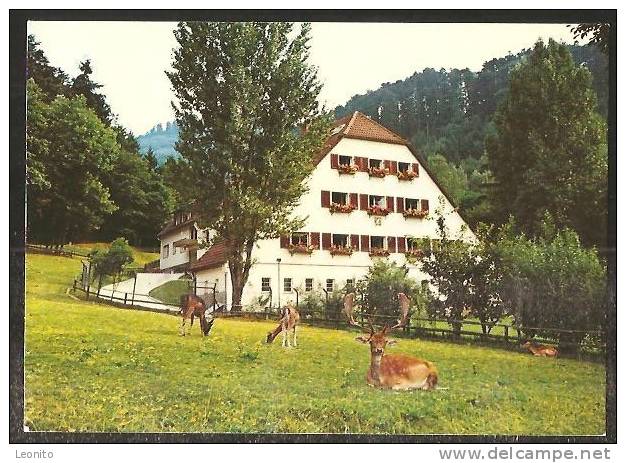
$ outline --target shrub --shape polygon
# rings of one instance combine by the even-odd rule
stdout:
[[[386,319],[396,319],[399,315],[399,307],[397,297],[398,293],[403,292],[411,299],[411,306],[414,311],[422,311],[425,306],[425,296],[423,291],[416,281],[408,276],[408,268],[404,266],[398,266],[395,262],[379,261],[371,266],[365,278],[357,283],[357,292],[362,295],[362,305],[361,309],[370,314],[382,315]]]
[[[501,230],[498,246],[501,252],[503,278],[500,292],[503,299],[511,308],[516,323],[526,336],[542,335],[556,338],[559,342],[561,350],[577,349],[585,337],[585,331],[600,330],[604,327],[607,306],[606,291],[606,269],[594,249],[587,249],[581,246],[578,235],[571,229],[556,231],[549,220],[544,219],[542,233],[538,238],[530,239],[523,235],[513,236],[511,222]],[[550,328],[581,331],[576,333],[563,332],[555,334]]]
[[[109,276],[113,278],[113,282],[116,282],[118,278],[129,264],[133,262],[133,254],[132,249],[125,238],[118,238],[111,243],[107,252],[98,249],[92,250],[89,254],[93,271],[93,275],[98,278],[100,287],[103,277]]]

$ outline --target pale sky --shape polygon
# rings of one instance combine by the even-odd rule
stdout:
[[[428,67],[437,69],[466,68],[479,71],[484,61],[531,47],[539,37],[573,43],[573,35],[565,24],[401,24],[379,23],[313,23],[310,60],[318,69],[318,77],[324,85],[319,99],[329,109],[344,103],[353,95],[376,89],[383,83],[403,79]],[[52,65],[59,67],[72,77],[78,73],[79,61],[91,58],[94,80],[104,85],[101,90],[122,125],[132,130],[135,135],[143,134],[157,123],[174,120],[170,103],[173,96],[165,71],[170,68],[172,49],[177,45],[172,32],[176,23],[158,22],[29,22],[28,31],[36,36]]]

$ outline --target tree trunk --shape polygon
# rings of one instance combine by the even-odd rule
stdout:
[[[246,242],[232,249],[230,258],[228,263],[230,272],[232,291],[231,297],[232,305],[232,310],[241,310],[242,307],[241,302],[244,288],[249,276],[249,272],[252,264],[251,255],[254,241],[248,239]],[[242,254],[246,254],[242,259]]]
[[[451,324],[453,331],[453,338],[458,339],[460,338],[460,333],[462,325],[462,323],[455,321],[456,322],[451,322]]]
[[[585,334],[579,333],[574,333],[562,332],[559,336],[559,344],[558,348],[561,353],[576,354],[580,351],[580,345]]]

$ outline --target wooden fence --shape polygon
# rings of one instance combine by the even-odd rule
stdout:
[[[393,334],[401,337],[420,338],[441,338],[458,342],[476,342],[511,348],[519,347],[524,338],[521,331],[514,326],[501,323],[490,324],[492,332],[482,333],[482,323],[472,320],[454,320],[423,318],[413,314],[404,328]],[[112,293],[104,297],[91,287],[83,288],[76,279],[73,286],[73,292],[82,294],[85,299],[127,308],[177,315],[177,308],[170,304],[151,301],[147,304],[140,299],[149,295],[119,292],[118,294]],[[533,340],[541,343],[556,344],[561,334],[580,334],[585,338],[581,346],[572,343],[560,342],[560,347],[580,347],[584,352],[597,356],[602,356],[606,349],[604,332],[596,330],[583,331],[554,328],[536,328],[526,327],[526,330],[540,330],[551,335],[546,337],[534,337]],[[339,312],[323,310],[312,312],[303,309],[299,311],[302,323],[338,329],[349,329],[346,319]],[[235,310],[215,313],[218,318],[228,318],[233,317],[260,320],[271,320],[278,321],[281,311],[277,308],[267,307],[262,310],[251,311]],[[397,317],[386,315],[376,315],[376,325],[395,324]],[[362,313],[357,316],[363,326],[367,326],[367,314]],[[462,328],[456,332],[451,326],[458,322]]]
[[[26,244],[26,251],[30,253],[53,255],[65,257],[88,257],[88,252],[81,252],[74,250],[67,250],[62,247],[48,247],[41,245]]]

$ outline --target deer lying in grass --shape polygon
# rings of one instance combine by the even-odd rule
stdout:
[[[180,295],[180,310],[179,314],[182,318],[181,327],[181,336],[185,336],[186,334],[185,324],[187,319],[190,319],[190,326],[193,326],[194,317],[198,317],[200,321],[200,327],[204,336],[208,336],[214,322],[214,319],[207,320],[206,315],[206,311],[207,309],[204,300],[199,296],[191,294]]]
[[[290,347],[289,342],[289,331],[293,331],[293,347],[297,347],[297,326],[300,320],[300,316],[296,309],[290,304],[282,309],[280,322],[275,330],[268,332],[266,340],[267,344],[272,343],[276,336],[282,332],[283,336],[282,347]]]
[[[391,355],[385,355],[385,347],[396,344],[395,340],[388,339],[387,335],[395,329],[403,327],[407,324],[410,300],[403,292],[398,294],[401,311],[401,317],[395,325],[391,326],[386,325],[380,330],[375,329],[371,317],[369,321],[369,330],[366,330],[354,320],[353,312],[354,306],[354,294],[350,293],[344,297],[344,310],[350,325],[358,327],[369,333],[367,336],[360,336],[355,339],[370,346],[371,358],[370,366],[366,378],[368,384],[374,387],[398,390],[421,389],[428,390],[436,388],[438,378],[437,371],[434,365],[428,361],[401,354]]]
[[[534,356],[551,357],[555,357],[558,355],[558,351],[555,347],[542,345],[543,344],[537,344],[530,341],[526,341],[526,342],[522,344],[522,347],[530,351]]]

